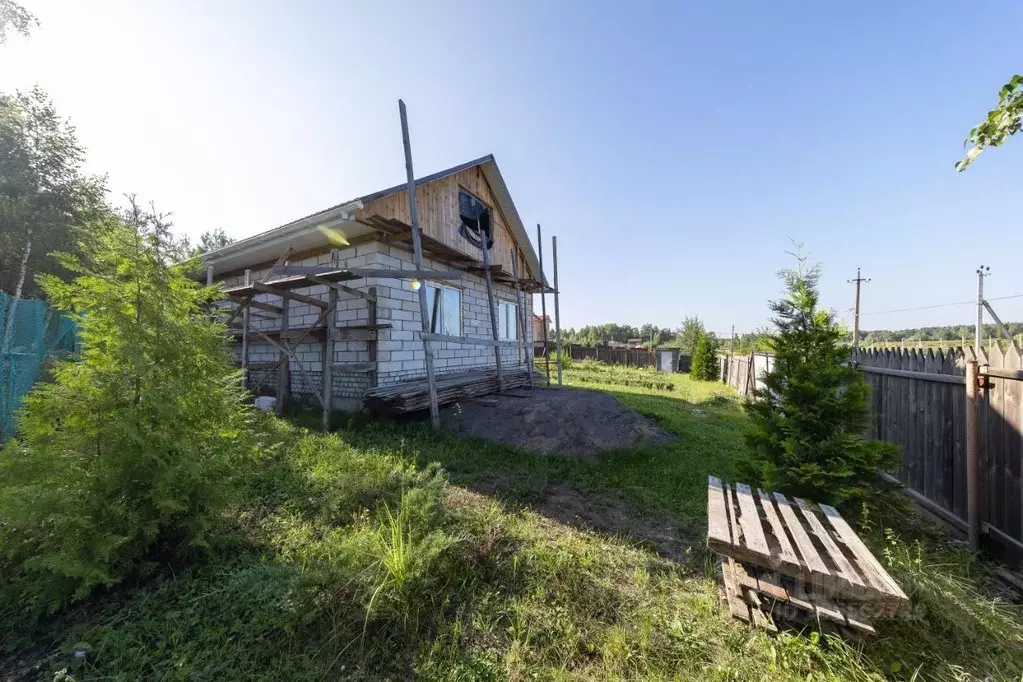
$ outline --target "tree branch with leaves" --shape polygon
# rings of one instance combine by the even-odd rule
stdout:
[[[955,164],[956,171],[962,172],[988,147],[999,147],[1010,137],[1020,130],[1023,119],[1023,76],[1016,74],[1001,88],[999,105],[988,113],[986,119],[971,130],[964,144],[969,148],[965,157]]]
[[[32,29],[39,26],[39,20],[21,5],[10,0],[0,0],[0,45],[5,45],[8,37],[12,32],[28,38]]]

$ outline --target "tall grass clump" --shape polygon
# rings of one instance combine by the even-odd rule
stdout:
[[[912,605],[891,624],[892,636],[883,648],[892,647],[891,659],[902,661],[906,668],[926,667],[935,679],[983,679],[1020,679],[1023,674],[1023,619],[1020,607],[992,594],[989,569],[976,555],[961,546],[955,546],[938,538],[908,539],[887,528],[882,541],[882,554],[888,569],[910,597]]]

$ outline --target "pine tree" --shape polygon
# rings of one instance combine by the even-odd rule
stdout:
[[[899,451],[891,444],[865,440],[864,435],[869,422],[869,387],[859,371],[848,364],[851,348],[841,343],[844,333],[830,312],[818,309],[819,266],[807,267],[804,257],[797,254],[798,268],[779,273],[787,287],[787,296],[771,304],[777,333],[772,337],[776,364],[763,379],[764,385],[745,406],[753,424],[746,438],[753,451],[753,471],[765,488],[856,510],[856,505],[879,497],[891,488],[880,476],[880,469],[890,469],[898,463]]]
[[[718,364],[715,339],[709,334],[704,332],[700,334],[693,356],[690,375],[694,379],[710,381],[718,379]]]
[[[188,278],[165,225],[158,217],[133,207],[123,219],[113,217],[91,228],[78,256],[61,256],[63,265],[78,276],[68,283],[51,276],[42,278],[42,287],[55,305],[73,315],[79,326],[82,354],[53,367],[53,381],[39,384],[26,398],[19,420],[19,439],[10,441],[0,453],[0,591],[16,590],[19,602],[42,611],[87,594],[94,586],[114,584],[135,571],[158,548],[163,559],[211,545],[238,472],[246,469],[250,415],[237,373],[229,363],[223,326],[212,321],[203,308],[216,294]]]

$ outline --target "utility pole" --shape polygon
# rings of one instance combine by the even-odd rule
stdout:
[[[730,354],[734,354],[735,350],[735,327],[733,323],[731,331]]]
[[[862,278],[859,266],[857,269],[857,277],[852,280],[848,280],[849,283],[855,283],[856,287],[854,313],[853,340],[853,346],[854,350],[858,350],[859,346],[859,325],[860,303],[860,295],[861,283],[872,281],[868,278]]]
[[[981,358],[982,348],[983,324],[984,296],[983,298],[984,277],[990,275],[990,267],[982,265],[976,271],[978,278],[977,311],[977,317],[975,333],[975,356],[979,363]]]

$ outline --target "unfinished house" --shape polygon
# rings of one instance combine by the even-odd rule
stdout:
[[[420,271],[414,261],[407,185],[403,184],[349,201],[219,249],[208,256],[208,281],[221,283],[228,296],[223,313],[236,339],[236,360],[244,370],[248,387],[263,395],[276,395],[280,406],[288,397],[303,396],[323,409],[359,409],[374,395],[385,396],[426,377],[426,358],[419,298],[420,286],[426,289],[429,313],[427,332],[441,402],[459,394],[444,387],[465,383],[459,377],[491,377],[486,387],[526,385],[532,378],[532,294],[545,286],[538,259],[493,156],[487,156],[415,181],[424,264]],[[408,400],[397,411],[411,411],[420,405]]]

